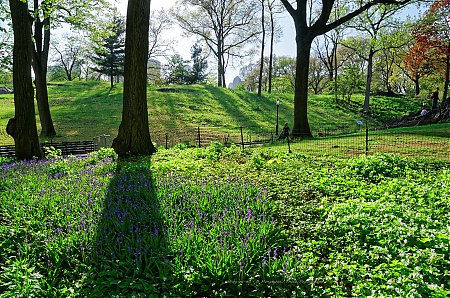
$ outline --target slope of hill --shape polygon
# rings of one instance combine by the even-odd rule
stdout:
[[[230,131],[242,126],[251,131],[263,131],[274,132],[276,123],[276,107],[275,102],[278,98],[281,102],[279,109],[279,121],[280,129],[284,122],[288,122],[292,128],[293,116],[293,94],[265,94],[260,98],[254,93],[224,89],[211,86],[194,85],[192,86],[171,86],[164,88],[150,86],[148,94],[148,107],[151,134],[162,135],[168,133],[180,137],[187,132],[192,133],[198,126],[220,131]],[[88,140],[95,136],[107,134],[114,138],[120,124],[122,104],[122,84],[111,90],[108,83],[95,81],[82,82],[76,81],[50,84],[49,89],[51,110],[58,136],[53,140],[57,142],[73,140]],[[313,131],[340,129],[351,131],[358,129],[356,121],[362,119],[357,110],[335,105],[333,96],[322,95],[309,97],[309,120]],[[375,120],[391,119],[415,111],[420,105],[420,100],[378,97],[374,97],[372,101],[376,116]],[[13,139],[6,134],[5,129],[8,119],[14,115],[13,95],[0,95],[0,144],[13,144]],[[362,98],[356,96],[354,101],[359,102]]]

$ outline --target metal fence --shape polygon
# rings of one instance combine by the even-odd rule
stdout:
[[[444,130],[427,135],[426,127],[416,132],[400,132],[390,129],[378,130],[373,128],[366,130],[364,125],[359,124],[354,127],[343,126],[335,129],[313,129],[313,138],[302,138],[278,140],[278,136],[272,131],[266,129],[254,127],[236,127],[232,128],[214,127],[206,127],[186,128],[179,130],[151,131],[152,140],[158,147],[170,148],[180,144],[190,147],[206,147],[212,142],[220,142],[226,145],[235,144],[243,149],[250,146],[261,146],[265,144],[280,144],[285,147],[287,151],[335,155],[356,155],[379,152],[394,153],[450,159],[450,132]],[[52,146],[61,150],[64,155],[89,153],[103,147],[111,147],[112,137],[108,135],[102,135],[94,138],[90,141],[53,143],[43,143],[42,146]],[[14,156],[14,146],[0,146],[0,156]]]
[[[353,127],[344,126],[333,129],[317,129],[313,131],[313,138],[301,138],[278,140],[278,136],[272,131],[251,127],[239,127],[224,129],[220,127],[198,127],[181,131],[171,130],[151,133],[152,141],[159,147],[169,148],[179,144],[183,144],[189,147],[206,147],[212,142],[220,142],[227,145],[232,143],[244,148],[250,146],[260,146],[264,144],[274,143],[285,144],[288,151],[305,152],[315,152],[319,154],[341,154],[354,155],[381,152],[445,158],[450,160],[450,132],[445,131],[432,134],[426,134],[426,126],[422,131],[412,132],[399,132],[394,130],[384,129],[366,128],[363,123]]]

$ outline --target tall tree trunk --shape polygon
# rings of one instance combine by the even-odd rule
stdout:
[[[219,38],[218,40],[217,49],[217,59],[218,63],[217,76],[217,81],[218,87],[224,87],[223,84],[223,59],[222,42]]]
[[[48,99],[47,81],[46,76],[46,71],[43,71],[38,63],[33,62],[34,68],[36,92],[36,98],[38,109],[41,126],[41,137],[52,137],[56,135],[56,133],[50,111]]]
[[[262,35],[261,50],[260,65],[259,74],[258,85],[258,89],[257,93],[260,97],[262,93],[262,80],[264,64],[264,59],[265,39],[265,17],[264,19],[265,12],[265,8],[264,1],[266,0],[261,0],[262,9],[261,14]]]
[[[418,96],[419,96],[420,92],[420,87],[419,78],[417,75],[413,80],[415,87],[415,95]]]
[[[272,85],[273,61],[274,41],[274,37],[275,33],[274,22],[273,14],[272,10],[270,14],[271,28],[270,47],[269,61],[268,86],[268,93],[271,93],[272,91]]]
[[[338,93],[338,73],[337,54],[337,43],[336,41],[334,48],[333,46],[334,66],[334,77],[332,78],[334,82],[335,104],[339,104]],[[333,72],[331,75],[333,76]],[[336,35],[337,37],[337,34]],[[337,39],[336,40],[337,42]]]
[[[43,158],[43,154],[39,144],[36,123],[34,100],[34,91],[32,83],[31,72],[32,54],[33,56],[31,25],[28,12],[28,4],[19,0],[9,0],[14,36],[13,59],[13,78],[14,94],[15,116],[7,122],[7,133],[14,137],[16,158],[21,159]]]
[[[312,135],[309,124],[307,108],[308,106],[308,83],[309,67],[310,51],[313,38],[309,38],[305,33],[306,30],[302,30],[300,24],[296,29],[297,56],[296,61],[296,74],[295,81],[294,104],[294,123],[292,133],[292,137],[311,137]]]
[[[110,88],[113,89],[114,85],[114,75],[113,77],[114,70],[114,66],[112,60],[110,63]],[[113,54],[114,54],[112,49],[111,48],[110,55],[113,56]]]
[[[225,88],[226,88],[225,70],[225,58],[223,48],[222,50],[222,60],[221,75],[222,81],[221,86]]]
[[[65,66],[64,66],[67,78],[68,81],[72,81],[73,80],[72,76],[71,69],[69,69]]]
[[[130,156],[147,155],[153,154],[156,150],[151,141],[149,129],[147,102],[147,75],[148,39],[150,4],[150,0],[128,0],[126,31],[125,52],[124,81],[123,108],[122,121],[119,127],[119,132],[117,137],[113,141],[112,146],[120,157]]]
[[[368,60],[367,75],[366,79],[366,83],[365,98],[363,110],[367,113],[371,112],[370,111],[370,96],[371,86],[373,71],[373,58],[375,53],[372,49],[369,51]]]
[[[45,16],[42,22],[39,17],[35,17],[34,44],[35,45],[32,64],[35,75],[36,94],[36,98],[39,114],[41,126],[41,136],[46,137],[52,137],[56,135],[56,133],[50,111],[48,99],[47,80],[47,72],[48,58],[50,43],[50,21],[49,16]],[[38,0],[34,0],[34,8],[37,12],[39,5]],[[40,4],[42,5],[46,5],[45,1]]]

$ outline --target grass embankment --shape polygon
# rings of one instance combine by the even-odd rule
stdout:
[[[196,85],[192,86],[169,86],[167,92],[159,92],[157,87],[150,86],[148,94],[148,106],[151,135],[160,143],[167,132],[179,140],[183,138],[186,133],[195,135],[195,130],[198,126],[217,127],[213,130],[226,132],[231,131],[238,132],[237,128],[241,126],[254,130],[274,131],[276,120],[275,100],[280,98],[279,116],[280,130],[284,122],[289,122],[292,128],[293,114],[293,96],[289,94],[265,94],[261,97],[245,91],[234,91],[211,86]],[[97,135],[108,134],[115,138],[121,118],[122,102],[122,84],[111,90],[108,83],[95,81],[85,82],[74,81],[48,85],[51,111],[58,135],[53,141],[88,140]],[[335,104],[333,96],[320,95],[316,96],[311,95],[309,101],[309,117],[311,128],[315,131],[341,129],[352,131],[358,128],[355,121],[362,118],[358,112]],[[416,110],[420,107],[420,100],[416,99],[374,97],[371,102],[376,121],[385,121]],[[0,95],[0,145],[13,143],[13,139],[6,134],[5,129],[8,119],[14,115],[13,95]],[[362,102],[362,96],[353,96],[354,101]]]
[[[277,146],[244,151],[234,146],[227,148],[215,142],[205,149],[187,149],[182,146],[168,150],[161,150],[150,159],[119,162],[106,158],[113,155],[109,148],[82,160],[74,158],[22,163],[3,164],[0,168],[0,291],[5,297],[26,296],[81,296],[100,297],[106,294],[132,297],[193,296],[256,296],[291,297],[348,296],[445,297],[450,294],[450,231],[450,162],[441,160],[400,157],[396,155],[377,155],[343,159],[304,153],[286,153],[284,147]]]

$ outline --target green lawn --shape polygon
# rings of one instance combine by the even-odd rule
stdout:
[[[292,128],[293,116],[293,96],[289,94],[264,94],[260,98],[254,93],[224,89],[211,86],[195,85],[193,86],[168,86],[169,92],[160,92],[157,87],[149,86],[148,93],[148,103],[150,130],[154,140],[159,144],[163,143],[166,132],[176,140],[182,139],[186,134],[195,135],[195,130],[199,126],[208,131],[231,133],[236,132],[241,125],[247,131],[275,131],[276,115],[275,100],[280,98],[279,119],[280,126],[288,121]],[[53,141],[88,140],[97,135],[108,134],[115,138],[121,118],[122,102],[122,83],[110,91],[108,82],[87,81],[49,83],[49,92],[51,112],[58,135]],[[309,118],[311,127],[314,132],[326,130],[337,130],[349,132],[357,130],[356,120],[362,119],[359,113],[342,105],[335,105],[333,96],[323,95],[315,96],[311,95],[309,101]],[[380,120],[393,119],[406,113],[416,111],[420,104],[420,99],[392,99],[375,96],[372,100],[375,119],[371,126],[378,126]],[[0,144],[12,144],[14,140],[6,134],[5,129],[8,119],[14,115],[13,95],[0,95]],[[354,101],[362,101],[362,96],[354,96]]]

